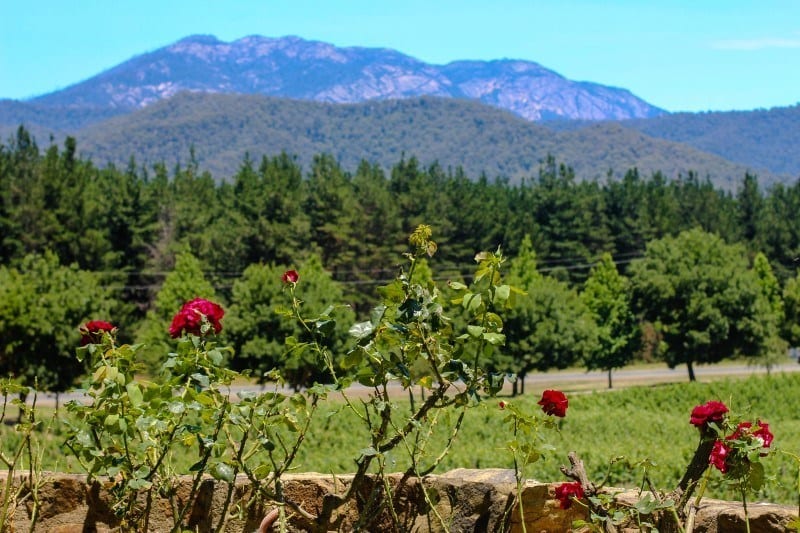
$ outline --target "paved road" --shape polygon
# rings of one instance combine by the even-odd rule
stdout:
[[[525,392],[536,393],[545,388],[564,388],[568,390],[607,390],[607,373],[602,371],[558,371],[560,372],[536,373],[527,375],[525,381]],[[686,366],[674,368],[659,367],[627,369],[617,370],[612,373],[612,379],[615,389],[636,384],[650,384],[684,382],[689,381]],[[695,374],[699,382],[730,376],[764,375],[767,370],[763,367],[725,364],[721,365],[695,366]],[[771,372],[775,373],[800,371],[800,364],[790,362],[772,367]],[[54,406],[56,401],[56,395],[49,393],[40,393],[36,402],[42,406]],[[81,399],[81,395],[77,393],[61,393],[58,400],[62,406],[66,401]],[[258,385],[236,385],[231,388],[234,394],[244,390],[263,391]],[[355,396],[368,394],[371,389],[355,384],[348,392]],[[400,395],[405,393],[398,385],[392,388]],[[510,392],[510,386],[505,389]]]

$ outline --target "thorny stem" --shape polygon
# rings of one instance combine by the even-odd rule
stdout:
[[[747,506],[746,489],[743,485],[741,489],[742,497],[742,502],[746,528],[746,533],[750,533],[750,526],[748,509]]]
[[[523,473],[519,465],[518,456],[516,449],[513,455],[514,469],[517,487],[517,498],[520,518],[520,522],[522,525],[523,533],[527,532],[524,516],[523,500],[522,495]],[[513,434],[515,441],[518,432],[519,422],[518,418],[515,415],[514,420]]]

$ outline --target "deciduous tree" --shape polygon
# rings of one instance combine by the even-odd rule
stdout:
[[[761,353],[769,337],[769,329],[761,319],[770,313],[769,303],[759,285],[757,277],[749,267],[745,248],[740,245],[729,245],[716,235],[696,229],[683,232],[675,237],[666,237],[649,243],[644,258],[634,261],[630,267],[634,306],[645,318],[655,323],[666,345],[663,355],[670,368],[686,363],[690,381],[695,381],[694,364],[714,363],[739,354],[753,356]]]

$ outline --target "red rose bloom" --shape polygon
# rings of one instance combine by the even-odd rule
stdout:
[[[559,417],[564,417],[568,406],[568,400],[562,391],[555,390],[545,390],[540,401],[538,403],[542,408],[543,412],[548,415],[553,415]]]
[[[103,333],[107,332],[111,333],[115,328],[111,323],[105,321],[95,320],[86,322],[84,325],[80,326],[79,330],[82,336],[81,339],[81,347],[91,343],[99,343],[102,339]]]
[[[690,423],[699,428],[701,428],[710,422],[718,422],[722,421],[723,417],[728,411],[727,405],[719,401],[710,401],[704,404],[696,406],[692,411],[690,421]]]
[[[572,504],[572,498],[579,499],[584,498],[584,492],[580,483],[578,482],[566,482],[555,488],[555,497],[560,503],[560,508],[565,510],[570,508]]]
[[[498,403],[498,407],[502,410],[506,408],[507,404],[505,401],[499,401]]]
[[[731,451],[730,447],[720,440],[716,440],[709,457],[709,463],[715,467],[723,473],[726,473],[728,469],[727,459]]]
[[[290,284],[296,284],[299,279],[299,275],[297,271],[293,270],[288,270],[283,274],[282,279],[283,283]]]
[[[190,333],[198,336],[202,335],[201,328],[204,315],[217,334],[223,329],[220,321],[224,315],[224,311],[221,306],[208,300],[200,298],[197,298],[185,303],[173,319],[169,329],[170,335],[174,338],[180,337],[183,332]]]
[[[758,429],[752,433],[753,436],[761,440],[763,448],[770,448],[772,442],[775,436],[770,432],[768,424],[758,420],[757,423]]]
[[[728,440],[735,440],[744,437],[748,437],[759,441],[762,448],[770,448],[774,435],[770,432],[768,423],[764,423],[759,420],[757,423],[755,432],[752,429],[753,427],[751,422],[747,421],[740,423],[734,433],[727,437]],[[766,453],[762,453],[762,455],[766,455]]]

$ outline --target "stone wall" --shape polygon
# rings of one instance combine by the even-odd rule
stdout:
[[[502,531],[523,532],[523,527],[515,498],[516,486],[512,471],[496,469],[475,470],[459,469],[442,475],[425,477],[422,484],[429,495],[426,503],[419,483],[414,479],[403,480],[399,474],[390,479],[400,527],[392,527],[392,518],[386,513],[379,515],[376,522],[361,529],[369,531],[498,532]],[[39,507],[35,531],[54,533],[85,533],[114,531],[120,523],[110,507],[109,484],[87,484],[85,475],[46,474],[38,495]],[[528,481],[522,493],[525,529],[529,533],[570,531],[573,520],[585,517],[581,506],[575,505],[565,512],[554,498],[554,489],[558,485]],[[344,492],[351,478],[310,473],[284,476],[284,495],[312,516],[320,512],[322,495]],[[203,481],[197,497],[187,514],[185,525],[190,531],[211,532],[220,524],[220,511],[226,498],[227,484],[208,479]],[[698,512],[695,533],[725,533],[745,530],[741,505],[729,502],[705,500]],[[751,533],[787,531],[789,523],[797,518],[797,509],[769,504],[749,504]],[[225,517],[223,530],[227,532],[256,532],[263,517],[276,507],[266,500],[245,511]],[[159,532],[172,530],[171,505],[164,499],[154,499],[151,504],[149,531]],[[33,506],[30,498],[20,504],[14,515],[13,531],[29,531]],[[346,532],[355,529],[363,508],[358,503],[340,510],[339,529]],[[288,531],[309,531],[314,525],[287,506]],[[249,495],[249,485],[245,479],[238,479],[233,495],[233,512],[238,508],[234,503],[245,501]],[[191,478],[182,479],[176,498],[181,502],[190,492]],[[636,493],[626,492],[618,496],[622,500],[636,501]],[[6,480],[1,471],[0,480]]]

